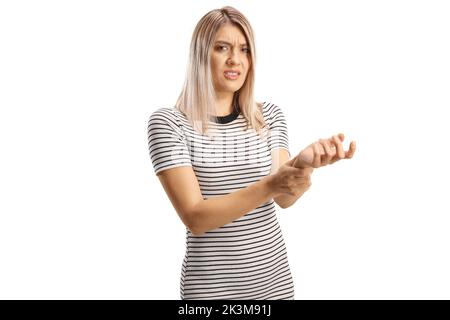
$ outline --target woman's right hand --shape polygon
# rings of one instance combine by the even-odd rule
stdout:
[[[292,196],[296,196],[300,193],[304,193],[311,185],[311,181],[310,177],[313,170],[314,169],[310,167],[304,168],[297,168],[292,165],[295,159],[295,157],[281,166],[276,173],[270,176],[269,184],[271,189],[273,193],[273,198],[281,194],[288,194]]]

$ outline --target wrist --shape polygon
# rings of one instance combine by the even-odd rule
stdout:
[[[268,199],[273,198],[280,194],[276,192],[275,184],[275,180],[276,178],[275,174],[271,174],[271,175],[266,176],[261,180],[263,188],[263,192]]]
[[[295,156],[292,161],[292,165],[297,168],[301,168],[302,169],[306,168],[311,167],[310,163],[305,162],[300,156],[300,154],[299,154]]]

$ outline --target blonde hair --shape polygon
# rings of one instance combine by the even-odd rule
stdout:
[[[176,108],[183,113],[196,131],[202,134],[207,134],[209,126],[209,115],[215,114],[215,92],[210,65],[210,58],[214,40],[219,28],[225,24],[231,24],[238,27],[244,35],[248,44],[250,55],[250,65],[245,82],[240,89],[235,92],[233,98],[233,107],[239,106],[242,114],[246,121],[247,125],[245,130],[252,126],[260,135],[260,129],[267,127],[262,112],[262,103],[257,103],[254,99],[255,67],[256,59],[254,37],[253,31],[248,21],[242,13],[230,6],[226,6],[219,9],[215,9],[207,13],[200,19],[195,28],[191,40],[189,57],[184,85],[176,103]]]

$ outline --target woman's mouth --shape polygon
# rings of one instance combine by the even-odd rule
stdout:
[[[224,74],[225,77],[230,80],[235,80],[239,77],[240,73],[239,72],[229,71],[225,71]]]

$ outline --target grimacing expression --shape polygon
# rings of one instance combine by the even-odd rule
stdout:
[[[245,37],[239,28],[230,24],[224,24],[218,31],[214,40],[211,55],[211,70],[213,78],[214,87],[217,92],[234,92],[240,89],[244,83],[251,63],[250,49]],[[226,71],[236,71],[238,74],[229,73]]]

